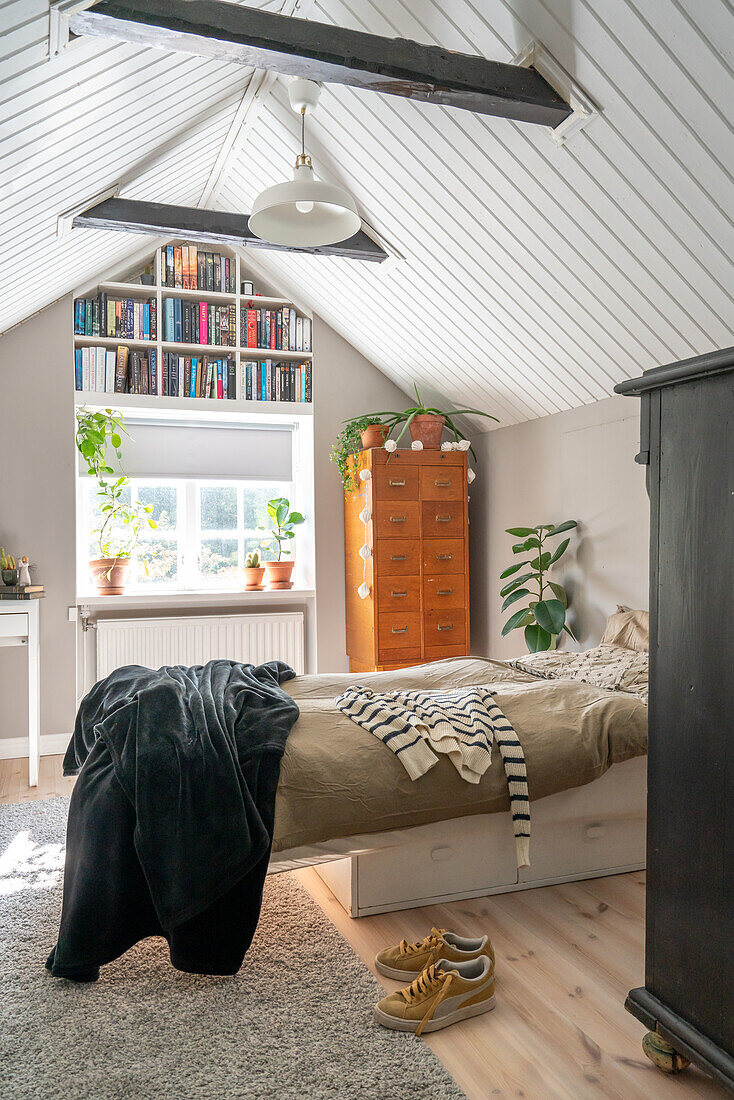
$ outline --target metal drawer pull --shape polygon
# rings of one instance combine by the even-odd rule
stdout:
[[[453,630],[453,623],[442,625],[438,623],[437,628],[438,632],[439,631]]]
[[[442,561],[448,560],[452,560],[452,554],[451,553],[447,554],[435,554],[437,560]]]
[[[407,555],[391,555],[390,558],[391,561],[403,561],[407,560]]]
[[[401,628],[395,627],[392,628],[392,634],[400,634],[407,633],[408,627],[406,626]]]
[[[441,596],[447,595],[451,595],[453,593],[453,589],[451,587],[450,589],[442,590],[438,590],[436,591],[436,595]]]
[[[391,597],[395,598],[402,597],[407,597],[407,591],[396,591],[392,590],[391,593]]]
[[[388,483],[392,487],[405,487],[406,483],[405,479],[401,480],[392,480],[390,479]]]
[[[437,522],[444,523],[451,522],[452,517],[450,514],[446,516],[435,515],[435,521]]]
[[[434,482],[435,487],[451,487],[451,480],[444,480],[436,479]]]
[[[395,523],[405,523],[407,518],[406,514],[401,516],[390,516],[390,522]]]

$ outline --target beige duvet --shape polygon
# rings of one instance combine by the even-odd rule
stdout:
[[[613,692],[579,682],[540,679],[499,662],[481,658],[457,658],[395,672],[301,676],[283,686],[298,702],[301,714],[289,737],[283,761],[276,802],[274,853],[334,839],[419,825],[472,814],[508,811],[509,801],[503,768],[498,750],[480,783],[473,786],[461,780],[453,765],[444,757],[423,777],[412,783],[400,762],[386,746],[336,709],[333,698],[351,684],[358,683],[377,689],[457,687],[488,683],[497,690],[497,701],[517,731],[525,752],[531,801],[591,782],[615,764],[647,752],[647,708],[641,700],[625,692]]]

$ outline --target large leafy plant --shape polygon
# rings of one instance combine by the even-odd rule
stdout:
[[[501,579],[513,577],[499,592],[504,598],[502,611],[522,600],[524,606],[514,611],[501,630],[503,637],[515,629],[523,628],[525,641],[530,652],[555,649],[559,635],[565,630],[575,641],[575,636],[565,620],[568,602],[565,590],[561,584],[547,579],[548,570],[558,562],[569,546],[570,538],[566,538],[552,550],[545,549],[546,541],[577,527],[576,521],[568,520],[557,525],[547,524],[534,527],[518,527],[507,529],[508,533],[520,539],[512,548],[514,554],[532,556],[508,567],[500,575]],[[528,570],[519,576],[514,575],[524,568]]]
[[[114,450],[119,465],[122,458],[121,450],[122,434],[127,434],[123,413],[109,409],[97,411],[82,408],[77,411],[76,445],[87,465],[88,473],[97,480],[98,511],[101,517],[99,525],[91,531],[101,558],[129,558],[135,549],[144,522],[153,530],[158,526],[150,515],[154,508],[128,500],[129,480],[122,470],[116,474],[108,459],[108,446]]]
[[[260,524],[258,530],[269,531],[270,537],[262,542],[261,546],[272,554],[274,560],[281,561],[283,555],[290,555],[291,551],[286,544],[296,536],[293,528],[305,522],[305,517],[300,513],[290,511],[290,503],[287,498],[282,497],[270,500],[267,505],[267,511],[272,524],[271,528]]]
[[[414,388],[417,400],[417,404],[401,411],[389,411],[372,414],[368,419],[370,423],[381,422],[385,424],[392,430],[402,425],[395,441],[399,442],[416,416],[429,414],[444,417],[446,428],[453,433],[455,441],[459,441],[463,436],[455,424],[453,418],[462,415],[471,415],[482,416],[498,422],[498,418],[475,409],[466,409],[454,410],[450,413],[436,407],[431,407],[424,404],[415,383]],[[350,425],[361,418],[353,418],[343,423]],[[472,447],[471,452],[476,460],[476,455]]]
[[[367,415],[354,418],[345,422],[345,426],[338,435],[332,447],[330,460],[336,464],[342,479],[344,490],[349,493],[354,492],[356,485],[352,472],[349,465],[349,457],[361,450],[361,433],[370,426],[381,423],[380,417]]]

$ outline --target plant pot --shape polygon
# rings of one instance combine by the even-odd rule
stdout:
[[[19,582],[19,568],[15,568],[11,569],[2,569],[2,579],[4,584],[8,586],[16,586]]]
[[[267,576],[267,583],[269,588],[274,590],[283,589],[289,589],[293,587],[293,583],[291,577],[295,563],[293,560],[283,560],[279,561],[268,561],[264,563]]]
[[[382,424],[370,425],[361,432],[361,444],[363,450],[378,448],[383,446],[389,434],[389,426]]]
[[[411,422],[409,428],[410,436],[413,441],[420,441],[425,449],[440,449],[445,418],[441,415],[429,413],[416,415]]]
[[[155,285],[155,279],[154,274],[144,273],[140,275],[140,279],[141,285],[150,286]]]
[[[245,587],[246,591],[262,590],[263,587],[262,582],[265,571],[264,566],[258,567],[247,567],[243,568]]]
[[[99,595],[123,595],[130,567],[130,562],[128,558],[118,558],[102,558],[93,560],[89,562],[91,576],[95,583]]]

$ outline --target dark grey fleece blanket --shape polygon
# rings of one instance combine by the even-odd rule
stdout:
[[[82,702],[64,762],[64,774],[78,774],[70,805],[60,937],[46,964],[54,975],[93,981],[101,965],[118,956],[144,936],[159,934],[168,938],[174,967],[198,973],[234,973],[239,967],[256,928],[272,838],[276,787],[286,739],[299,714],[297,705],[279,685],[295,675],[291,667],[276,661],[257,667],[219,659],[193,668],[165,667],[155,671],[134,665],[118,669],[92,689]]]

